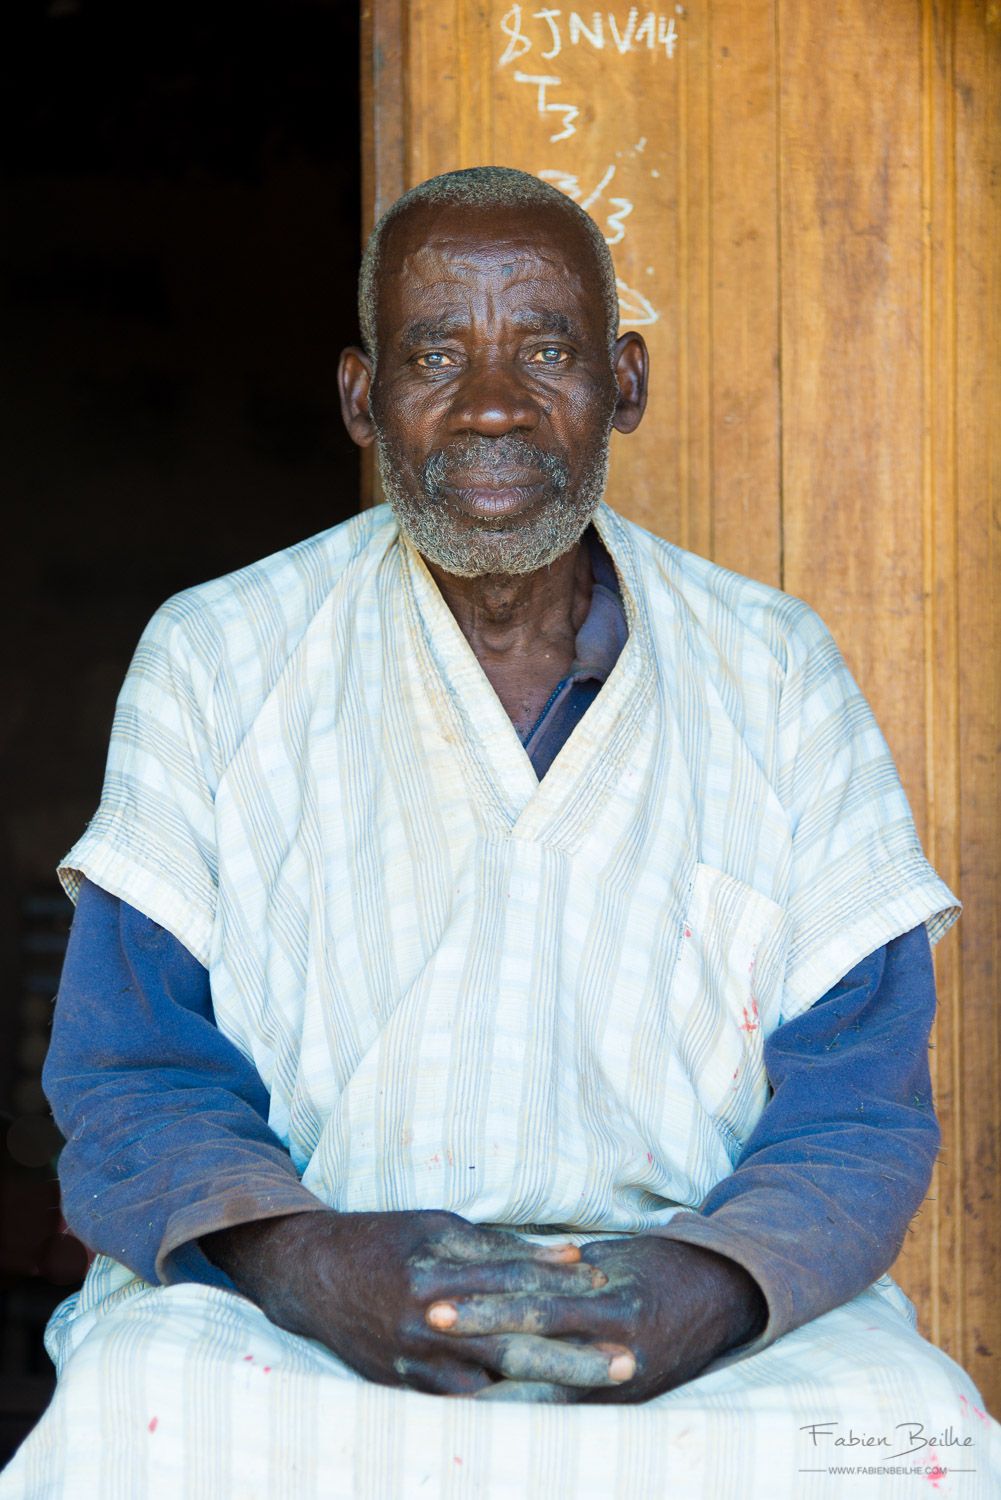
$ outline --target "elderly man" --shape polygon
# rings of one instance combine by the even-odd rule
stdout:
[[[571,201],[523,173],[484,167],[431,180],[401,199],[377,227],[362,265],[360,306],[364,346],[341,356],[342,411],[355,442],[375,445],[388,505],[165,605],[144,636],[120,698],[102,807],[63,869],[78,905],[45,1080],[67,1143],[60,1170],[68,1222],[99,1254],[82,1292],[55,1315],[48,1342],[62,1374],[53,1406],[0,1485],[3,1496],[475,1496],[831,1495],[830,1466],[863,1447],[884,1463],[970,1470],[964,1496],[989,1483],[991,1425],[967,1376],[914,1332],[906,1301],[885,1274],[926,1189],[938,1141],[925,1054],[934,1001],[928,946],[955,917],[955,901],[924,860],[884,742],[824,627],[804,605],[654,539],[602,504],[610,429],[631,434],[643,416],[648,357],[637,333],[618,334],[614,276],[600,232]]]

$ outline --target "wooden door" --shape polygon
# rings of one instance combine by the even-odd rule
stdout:
[[[613,249],[625,326],[641,328],[652,349],[650,412],[636,437],[614,440],[609,499],[630,517],[685,546],[807,599],[831,625],[896,755],[930,859],[965,902],[965,916],[937,953],[940,1011],[931,1061],[945,1143],[930,1194],[895,1270],[918,1307],[922,1330],[964,1364],[997,1408],[1001,1405],[1001,1216],[997,1202],[999,1101],[999,936],[1001,584],[1001,264],[1001,5],[982,0],[720,0],[576,8],[504,0],[367,0],[363,7],[363,109],[367,225],[408,186],[441,171],[486,162],[520,167],[542,176],[589,208]]]

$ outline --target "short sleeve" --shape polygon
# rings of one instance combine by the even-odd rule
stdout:
[[[778,728],[776,786],[791,825],[792,851],[788,908],[790,934],[782,1021],[802,1014],[863,958],[923,922],[933,945],[959,915],[959,904],[924,856],[899,776],[871,709],[855,683],[828,629],[804,604],[781,698]]]
[[[214,796],[219,774],[210,720],[212,673],[203,656],[192,645],[183,619],[169,602],[155,615],[139,643],[117,703],[102,796],[97,813],[58,869],[63,886],[74,901],[84,877],[132,906],[174,935],[204,966],[208,967],[217,891]]]

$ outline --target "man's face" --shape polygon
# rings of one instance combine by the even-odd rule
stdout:
[[[587,236],[561,213],[543,209],[528,216],[506,209],[423,205],[392,225],[383,248],[378,291],[378,356],[369,394],[369,409],[384,490],[405,531],[426,558],[459,576],[535,571],[573,546],[587,525],[604,489],[609,435],[621,394],[609,349],[597,267]]]

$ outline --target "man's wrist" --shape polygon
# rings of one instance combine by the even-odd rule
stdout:
[[[680,1280],[679,1290],[688,1300],[693,1318],[702,1324],[700,1342],[707,1352],[708,1362],[752,1340],[761,1333],[768,1321],[768,1304],[761,1287],[751,1273],[734,1260],[714,1250],[665,1237],[652,1236],[665,1248],[669,1266]]]
[[[222,1228],[202,1237],[199,1243],[207,1258],[227,1275],[237,1290],[251,1299],[275,1320],[288,1327],[287,1317],[275,1318],[272,1313],[291,1299],[295,1300],[299,1269],[316,1233],[329,1231],[329,1221],[339,1217],[333,1210],[302,1210]]]
[[[717,1356],[751,1341],[762,1332],[768,1322],[768,1305],[762,1290],[755,1278],[742,1265],[714,1251],[701,1249],[696,1252],[714,1263],[712,1270],[718,1289],[717,1296],[722,1314],[722,1346],[717,1352]]]

